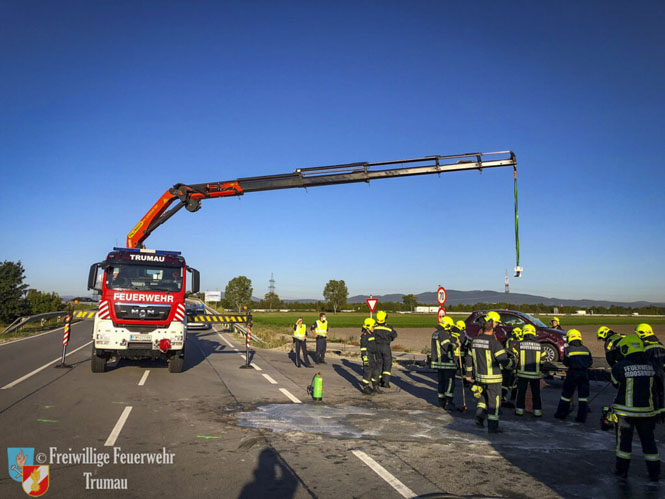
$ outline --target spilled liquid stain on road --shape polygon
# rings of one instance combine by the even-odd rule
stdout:
[[[398,410],[352,406],[333,406],[313,404],[266,404],[251,411],[236,413],[236,418],[239,426],[265,429],[277,432],[289,432],[310,433],[339,439],[367,439],[412,442],[455,442],[475,446],[479,445],[516,451],[532,450],[543,452],[567,450],[587,450],[606,451],[612,448],[613,442],[606,433],[595,430],[571,433],[570,424],[552,423],[545,421],[531,421],[527,424],[507,421],[502,423],[507,433],[496,436],[488,436],[486,429],[475,427],[473,420],[467,417],[455,417],[443,412],[439,413],[419,410]],[[515,435],[544,434],[552,435],[550,443],[538,438],[527,438],[515,439]]]

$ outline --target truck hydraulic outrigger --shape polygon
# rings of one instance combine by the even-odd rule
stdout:
[[[365,162],[297,169],[292,173],[264,176],[241,178],[236,180],[192,185],[176,184],[165,192],[127,236],[127,248],[142,248],[144,242],[155,229],[165,222],[183,207],[192,212],[199,210],[203,199],[222,197],[239,196],[249,192],[267,191],[280,189],[301,188],[350,183],[367,182],[371,180],[429,174],[439,174],[447,172],[512,166],[514,172],[516,261],[515,276],[520,277],[522,269],[519,264],[519,247],[517,201],[517,166],[515,154],[511,151],[501,151],[486,153],[473,153],[445,156],[436,155],[410,159],[370,163]],[[169,210],[170,205],[176,201],[180,202]]]

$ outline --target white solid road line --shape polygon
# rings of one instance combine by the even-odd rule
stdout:
[[[150,372],[150,370],[146,370],[140,380],[138,384],[138,386],[143,386],[145,383]]]
[[[121,415],[104,445],[107,446],[113,446],[115,443],[132,409],[132,406],[126,406]]]
[[[268,380],[271,384],[279,384],[269,375],[264,373],[264,374],[261,375]]]
[[[280,391],[285,395],[294,403],[302,403],[299,399],[289,392],[287,389],[283,388],[279,388],[279,392]]]
[[[362,461],[397,491],[403,498],[415,498],[419,496],[406,486],[393,475],[390,473],[372,458],[363,452],[358,450],[353,450],[352,453]]]
[[[43,370],[61,359],[61,356],[55,359],[40,367],[10,383],[4,386],[0,389],[8,389],[13,387],[23,381]],[[93,340],[77,348],[66,354],[66,356],[72,355],[74,353],[91,344]]]
[[[27,340],[38,337],[44,335],[52,333],[56,331],[64,329],[64,327],[60,327],[52,330],[41,333],[24,338],[13,340],[8,341],[6,342],[0,343],[0,347],[3,346],[12,344]]]

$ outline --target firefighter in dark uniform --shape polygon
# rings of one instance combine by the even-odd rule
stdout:
[[[643,323],[636,326],[634,333],[642,340],[644,347],[644,351],[647,359],[654,363],[661,370],[665,369],[665,345],[662,344],[654,334],[652,327],[648,324]]]
[[[457,360],[462,382],[462,389],[464,390],[469,384],[464,376],[464,360],[471,347],[471,341],[466,334],[466,324],[463,320],[459,320],[455,323],[455,327],[451,329],[451,337],[459,343],[459,354]]]
[[[560,321],[558,317],[553,317],[551,320],[551,327],[552,329],[563,330],[563,329],[560,324]]]
[[[451,331],[454,326],[454,322],[452,318],[448,316],[443,316],[441,320],[432,336],[431,347],[432,368],[437,369],[438,377],[438,397],[440,406],[444,409],[455,410],[454,397],[455,377],[457,370],[457,356],[459,352],[459,344],[452,336]]]
[[[591,353],[587,347],[582,344],[582,335],[577,329],[571,329],[568,333],[569,344],[565,347],[563,361],[564,365],[568,368],[564,382],[561,397],[554,417],[560,419],[565,419],[569,412],[572,397],[576,388],[578,393],[578,412],[575,421],[585,423],[588,413],[589,381],[588,370],[591,366],[593,362]]]
[[[482,327],[482,333],[472,341],[470,354],[466,357],[466,367],[467,381],[475,381],[476,388],[482,389],[476,412],[476,425],[484,426],[485,415],[487,415],[489,433],[499,433],[503,431],[499,428],[499,413],[501,401],[502,368],[510,367],[512,363],[505,349],[498,340],[494,337],[493,330],[500,322],[500,317],[498,313],[490,310],[484,318],[484,323]]]
[[[366,394],[371,394],[375,392],[380,393],[378,386],[378,379],[379,375],[377,359],[377,351],[374,333],[375,320],[371,318],[366,318],[361,330],[360,345],[361,356],[363,363],[363,380],[362,378],[363,387],[362,391]]]
[[[385,311],[378,311],[376,317],[377,324],[375,325],[374,332],[378,355],[380,374],[380,387],[390,388],[390,380],[392,364],[392,354],[390,344],[397,336],[396,330],[386,323],[387,315]]]
[[[459,320],[455,323],[455,327],[451,331],[452,336],[456,338],[460,344],[461,350],[461,355],[463,356],[465,352],[470,346],[470,341],[466,335],[466,324],[463,320]]]
[[[511,408],[515,407],[512,395],[513,390],[516,385],[515,368],[516,370],[515,354],[514,347],[517,342],[515,329],[519,329],[520,328],[515,328],[506,336],[505,347],[509,357],[513,360],[511,369],[503,369],[502,392],[502,406]]]
[[[623,359],[612,368],[611,380],[618,390],[612,409],[618,419],[616,433],[617,444],[615,474],[626,479],[631,460],[633,432],[637,428],[650,480],[658,482],[660,475],[660,463],[658,450],[654,435],[657,409],[653,402],[663,395],[656,392],[663,389],[655,382],[656,374],[654,366],[646,357],[642,341],[635,335],[628,335],[618,343]]]
[[[642,323],[635,327],[635,334],[642,340],[644,347],[644,353],[647,360],[653,364],[656,370],[656,382],[661,386],[665,385],[665,347],[654,334],[652,327],[648,324]],[[659,398],[655,402],[659,420],[665,419],[665,395],[662,391],[658,391]]]
[[[523,329],[524,339],[518,343],[515,361],[517,368],[517,400],[515,414],[520,416],[524,415],[525,399],[527,389],[530,385],[532,395],[533,405],[533,415],[536,417],[542,417],[542,406],[540,392],[542,347],[536,338],[536,330],[534,326],[530,324],[526,324]]]
[[[509,339],[506,344],[506,348],[509,354],[514,359],[518,358],[519,349],[519,345],[523,339],[523,330],[519,327],[515,327],[512,331]],[[516,364],[513,368],[513,377],[514,381],[510,393],[510,401],[514,403],[517,395],[516,374],[517,367]]]
[[[617,347],[618,342],[625,336],[613,331],[609,328],[605,326],[601,326],[597,332],[597,339],[600,341],[604,341],[604,349],[606,360],[611,367],[621,360],[622,360],[621,355]]]

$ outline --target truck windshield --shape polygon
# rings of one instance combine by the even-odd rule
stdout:
[[[110,289],[121,290],[153,291],[174,292],[182,291],[184,267],[153,266],[116,264],[107,268],[106,273],[106,287]]]

